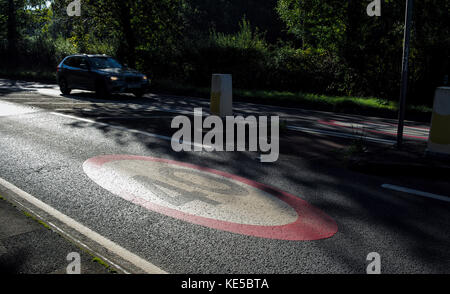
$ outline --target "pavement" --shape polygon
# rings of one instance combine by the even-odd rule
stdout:
[[[67,274],[67,268],[72,260],[67,260],[67,255],[73,252],[80,254],[80,274],[108,274],[115,271],[112,267],[107,268],[104,264],[93,261],[96,257],[55,231],[47,224],[36,218],[36,216],[24,210],[17,204],[15,205],[3,198],[0,198],[0,274]]]
[[[395,157],[395,152],[389,149],[395,139],[395,122],[385,119],[236,103],[237,112],[244,114],[280,114],[290,127],[283,130],[280,140],[280,158],[276,163],[262,164],[258,152],[174,152],[169,144],[173,131],[168,126],[175,115],[192,113],[194,107],[203,106],[206,114],[207,101],[190,97],[148,95],[141,100],[124,95],[99,102],[92,93],[77,92],[69,96],[60,96],[53,85],[4,81],[0,89],[0,193],[4,198],[14,200],[40,215],[45,222],[54,226],[115,266],[119,272],[142,273],[365,273],[368,253],[377,252],[382,256],[382,273],[450,273],[450,230],[449,181],[444,178],[431,178],[420,174],[378,173],[352,169],[352,158],[367,152],[377,152]],[[428,125],[408,121],[406,142],[420,149],[425,147]],[[392,186],[410,188],[414,193],[387,189]],[[67,264],[63,251],[61,269]],[[362,124],[369,125],[372,132],[366,132]],[[444,198],[432,198],[429,194],[439,195]],[[413,191],[429,193],[418,195]]]

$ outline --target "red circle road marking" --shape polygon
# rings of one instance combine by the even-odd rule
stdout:
[[[153,211],[191,223],[215,229],[246,235],[271,239],[299,241],[324,239],[332,237],[338,230],[336,222],[329,216],[317,208],[311,205],[305,201],[293,195],[267,185],[221,171],[181,162],[159,158],[127,155],[107,155],[89,159],[83,164],[83,168],[87,175],[98,184],[102,186],[96,179],[92,177],[92,174],[101,170],[103,165],[110,162],[125,160],[149,161],[162,163],[189,168],[221,176],[242,183],[260,190],[276,197],[287,204],[294,209],[298,216],[295,222],[284,225],[267,226],[259,225],[242,224],[205,217],[187,213],[151,202],[130,193],[124,192],[117,193],[110,191],[124,199]]]

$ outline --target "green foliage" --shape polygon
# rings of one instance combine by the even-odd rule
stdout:
[[[254,26],[259,28],[261,32],[265,33],[266,37],[269,42],[274,42],[279,38],[285,34],[281,31],[284,29],[284,25],[278,17],[274,8],[278,0],[248,0],[244,1],[240,0],[184,0],[181,12],[184,20],[185,32],[189,37],[195,39],[200,36],[207,37],[210,29],[226,34],[232,34],[238,31],[240,22],[244,17],[250,21]]]
[[[357,0],[339,1],[301,0],[278,0],[277,11],[291,34],[301,41],[303,48],[323,49],[329,52],[335,52],[339,58],[339,66],[335,67],[334,86],[340,93],[352,95],[374,95],[395,100],[398,96],[401,64],[405,1],[383,0],[382,16],[377,18],[369,18],[365,13],[368,2]],[[411,56],[411,80],[409,92],[410,99],[418,101],[426,99],[426,103],[430,105],[435,87],[441,85],[444,74],[449,72],[450,43],[449,36],[450,3],[446,1],[428,0],[426,1],[415,1],[415,8]]]
[[[377,97],[386,100],[397,100],[400,77],[404,14],[404,1],[383,0],[382,17],[370,18],[365,14],[368,1],[354,0],[343,1],[339,0],[246,0],[82,0],[82,17],[67,17],[66,10],[68,0],[53,0],[48,8],[43,0],[0,0],[0,63],[26,70],[52,70],[64,56],[76,53],[102,53],[115,56],[121,61],[158,79],[177,81],[202,87],[209,86],[211,74],[217,72],[232,73],[235,87],[252,89],[309,92],[321,94]],[[409,100],[430,106],[435,88],[442,84],[443,76],[450,73],[450,1],[424,0],[415,2],[415,9],[411,53]]]
[[[338,45],[344,37],[345,25],[342,16],[346,4],[339,0],[330,0],[326,1],[314,0],[279,0],[276,9],[281,19],[286,23],[289,32],[293,34],[302,41],[303,47],[326,48],[329,50],[336,50]]]
[[[240,21],[239,31],[233,34],[218,33],[213,29],[208,37],[195,42],[192,46],[188,46],[188,50],[184,56],[184,63],[189,71],[189,75],[188,82],[196,85],[203,86],[207,85],[210,81],[211,73],[231,73],[233,76],[234,85],[238,86],[257,87],[259,82],[264,81],[265,66],[269,57],[268,45],[265,40],[263,35],[256,29],[252,28],[248,20],[244,19]]]
[[[239,25],[239,31],[235,34],[230,34],[218,33],[214,30],[212,30],[210,36],[210,40],[213,45],[223,48],[232,48],[244,50],[252,49],[260,51],[265,51],[267,48],[267,44],[264,39],[264,35],[260,34],[257,28],[253,30],[251,26],[249,21],[243,18]]]
[[[70,55],[75,54],[78,52],[77,46],[69,39],[66,39],[60,36],[58,37],[57,37],[54,43],[55,56],[55,60],[56,62],[61,60],[66,56]]]

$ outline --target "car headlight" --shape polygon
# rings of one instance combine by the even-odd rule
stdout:
[[[110,79],[111,81],[115,81],[119,80],[119,78],[115,76],[111,76]]]
[[[148,77],[145,75],[141,77],[143,78],[142,79],[146,81],[147,79],[148,81]]]

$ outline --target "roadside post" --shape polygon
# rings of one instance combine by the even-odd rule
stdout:
[[[232,97],[232,75],[228,74],[212,74],[211,90],[211,94],[210,109],[211,114],[216,115],[222,117],[229,116],[233,116]]]
[[[429,139],[428,144],[428,152],[450,155],[450,87],[440,87],[436,89],[433,109],[431,126]]]
[[[403,142],[404,125],[406,104],[406,100],[408,84],[409,59],[410,51],[411,28],[412,26],[413,0],[406,0],[406,6],[405,21],[404,32],[403,53],[402,66],[401,89],[399,107],[397,139],[397,148],[401,149]]]

